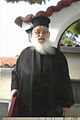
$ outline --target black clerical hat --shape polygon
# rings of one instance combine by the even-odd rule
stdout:
[[[33,28],[40,25],[40,26],[44,26],[49,27],[50,19],[48,17],[44,16],[38,16],[34,18],[33,18],[31,22],[33,24]]]
[[[28,33],[30,33],[33,29],[34,28],[37,26],[44,26],[49,27],[50,19],[48,17],[44,16],[36,16],[38,17],[34,17],[31,21],[32,24],[30,28],[25,31]]]

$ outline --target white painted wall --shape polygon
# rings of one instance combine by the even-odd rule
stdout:
[[[1,75],[0,80],[0,99],[10,99],[10,95],[11,85],[11,74],[12,68],[0,68],[0,77]]]
[[[57,46],[58,42],[60,38],[60,37],[67,27],[73,23],[74,22],[80,19],[80,1],[77,2],[73,2],[71,6],[63,8],[62,10],[58,12],[54,12],[52,16],[50,17],[51,21],[50,25],[51,37],[51,41],[54,41],[53,45],[54,43],[54,46]]]
[[[51,21],[50,25],[51,35],[51,40],[53,41],[53,45],[57,47],[57,45],[59,41],[62,34],[66,29],[67,28],[73,23],[77,21],[78,20],[80,20],[80,1],[76,2],[73,2],[71,6],[63,8],[62,10],[58,12],[54,12],[52,16],[50,17]],[[80,54],[70,54],[68,53],[64,55],[66,56],[68,63],[69,67],[69,71],[71,79],[80,80]]]
[[[71,54],[67,53],[63,54],[66,56],[68,63],[69,68],[69,72],[71,80],[73,80],[80,81],[80,54],[76,54],[72,53]]]

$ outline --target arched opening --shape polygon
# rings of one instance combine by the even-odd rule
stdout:
[[[72,48],[79,47],[80,49],[80,20],[78,20],[76,21],[67,27],[63,33],[62,34],[58,43],[58,48],[62,48],[63,47],[65,50],[65,47],[69,47],[67,49],[69,48],[70,50],[70,46]],[[77,52],[75,50],[76,50],[75,48],[74,51],[72,52]],[[70,52],[69,49],[68,51],[64,51],[66,52]],[[80,50],[78,51],[79,53]],[[60,49],[62,50],[64,49]],[[77,49],[77,50],[78,50],[78,49]]]
[[[68,63],[70,76],[72,84],[74,97],[75,103],[75,105],[79,105],[80,103],[80,19],[78,19],[78,20],[74,22],[65,29],[60,38],[58,43],[58,47],[64,54],[67,59]],[[73,109],[75,109],[74,111],[75,111],[79,112],[78,111],[79,110],[80,111],[80,106],[77,111],[74,107]]]
[[[79,116],[80,108],[80,19],[77,20],[67,27],[62,34],[58,42],[58,47],[63,53],[67,59],[68,63],[70,76],[72,84],[74,99],[75,103],[73,107],[72,108],[72,109],[74,116]]]

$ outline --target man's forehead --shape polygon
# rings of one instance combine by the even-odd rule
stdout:
[[[37,26],[33,29],[36,30],[47,30],[49,29],[45,26]]]

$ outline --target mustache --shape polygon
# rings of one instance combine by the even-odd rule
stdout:
[[[45,38],[41,37],[37,40],[45,40]]]

